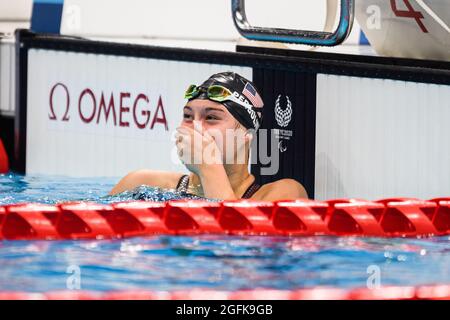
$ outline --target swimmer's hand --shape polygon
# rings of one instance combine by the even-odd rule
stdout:
[[[210,198],[228,200],[238,199],[231,186],[223,164],[222,155],[213,136],[207,131],[203,130],[194,124],[194,128],[183,126],[178,128],[175,136],[178,155],[188,170],[199,176],[205,197]]]
[[[213,136],[206,130],[202,130],[201,126],[200,126],[195,123],[193,128],[184,126],[178,127],[175,135],[177,151],[179,157],[188,170],[200,176],[201,176],[204,171],[210,169],[211,167],[223,167],[222,155]]]

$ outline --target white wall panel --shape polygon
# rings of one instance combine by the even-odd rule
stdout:
[[[14,90],[15,86],[15,58],[14,43],[13,39],[7,38],[0,40],[0,114],[3,115],[13,116],[14,112],[14,106],[15,94]]]
[[[183,166],[171,161],[172,142],[171,135],[180,123],[185,102],[183,95],[188,85],[192,83],[199,83],[214,73],[229,70],[233,70],[251,79],[253,74],[250,68],[161,60],[51,51],[51,50],[30,49],[29,53],[28,76],[27,154],[27,173],[36,174],[50,174],[74,176],[121,176],[132,170],[144,168],[163,170],[185,170]],[[97,125],[97,115],[91,123],[85,123],[80,119],[78,102],[81,94],[88,87],[94,92],[97,102],[97,113],[100,98],[103,91],[107,104],[113,92],[117,117],[117,126],[110,119],[106,124],[103,112]],[[138,121],[142,122],[145,120],[139,112],[143,109],[150,110],[152,119],[156,109],[158,100],[161,95],[169,128],[167,132],[162,124],[155,124],[153,131],[148,124],[145,129],[139,129],[134,123],[132,111],[134,98],[141,92],[149,97],[149,104],[142,102],[137,109]],[[53,98],[56,120],[50,119],[50,93],[55,83],[63,83],[70,93],[69,121],[62,121],[66,108],[65,92],[60,85],[55,89]],[[120,92],[129,92],[132,99],[127,99],[125,105],[130,107],[130,113],[123,113],[124,121],[131,122],[129,127],[118,127],[118,115]],[[91,105],[82,100],[81,109],[85,116],[89,116]]]
[[[0,20],[9,21],[29,21],[31,16],[32,6],[33,0],[0,0]]]
[[[450,117],[450,86],[378,79],[360,78],[319,74],[317,81],[316,162],[315,177],[315,192],[317,200],[344,197],[351,197],[371,199],[400,196],[426,198],[450,195],[450,127],[447,122]]]
[[[0,0],[0,32],[5,34],[12,35],[16,29],[22,28],[24,29],[29,28],[31,19],[33,0]]]
[[[153,0],[135,0],[121,1],[99,0],[65,0],[61,29],[62,34],[76,34],[81,35],[134,37],[139,36],[148,37],[204,39],[237,39],[239,35],[233,24],[230,0],[194,0],[190,1],[170,0],[161,1]],[[247,0],[246,5],[249,18],[253,24],[261,24],[282,27],[288,27],[320,30],[324,26],[325,16],[326,0],[278,0],[276,4],[270,0]]]

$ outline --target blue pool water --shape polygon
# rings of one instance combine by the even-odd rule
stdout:
[[[115,240],[75,241],[0,241],[0,290],[38,292],[67,289],[67,280],[75,268],[80,271],[81,289],[102,291],[131,289],[168,290],[200,288],[231,290],[257,288],[293,289],[316,286],[355,287],[365,287],[369,276],[368,271],[379,270],[381,285],[413,285],[450,283],[450,237],[442,237],[427,239],[390,239],[338,237],[248,237],[206,236],[184,237],[157,236]],[[19,202],[54,203],[60,201],[85,199],[105,203],[134,198],[157,200],[179,198],[180,194],[145,187],[114,197],[106,196],[118,179],[80,179],[40,176],[0,175],[0,205]]]

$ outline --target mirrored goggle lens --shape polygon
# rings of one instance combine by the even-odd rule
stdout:
[[[194,97],[198,94],[199,90],[197,86],[195,85],[190,85],[186,91],[185,94],[185,99],[190,99]]]
[[[228,89],[224,87],[220,86],[212,86],[208,88],[208,97],[213,100],[218,101],[220,102],[225,100],[230,96],[232,95],[231,91]]]

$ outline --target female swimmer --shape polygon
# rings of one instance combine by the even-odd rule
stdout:
[[[307,198],[307,194],[303,186],[294,179],[282,179],[259,186],[255,181],[255,177],[248,171],[249,163],[250,143],[253,137],[253,133],[259,128],[262,118],[261,114],[263,103],[253,83],[234,72],[222,72],[212,76],[199,86],[191,85],[185,93],[187,102],[183,109],[183,119],[176,132],[176,144],[178,155],[191,174],[145,170],[140,170],[127,174],[113,189],[110,194],[116,194],[143,185],[177,190],[208,198],[228,200],[243,199],[266,200],[270,201],[303,198]]]

